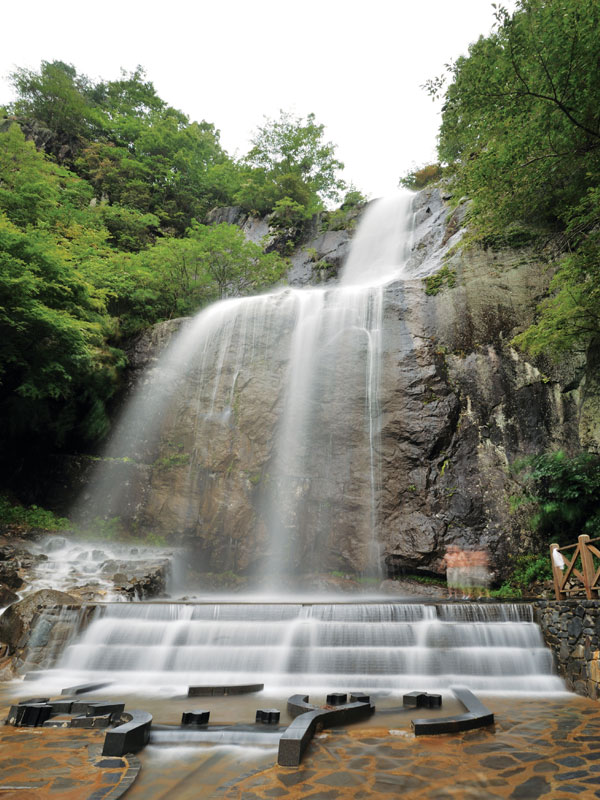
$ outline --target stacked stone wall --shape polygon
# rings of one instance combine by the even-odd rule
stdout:
[[[600,600],[583,600],[537,601],[534,605],[535,619],[540,625],[546,643],[553,652],[559,675],[565,679],[567,688],[581,695],[595,699],[600,699]]]

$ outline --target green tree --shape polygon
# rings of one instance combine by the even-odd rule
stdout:
[[[560,264],[553,288],[559,298],[543,304],[539,325],[518,343],[532,350],[559,351],[578,342],[583,345],[600,332],[594,317],[597,259],[595,246],[589,238],[600,220],[597,188],[600,183],[600,84],[597,79],[600,56],[600,7],[595,0],[519,0],[514,15],[497,6],[495,30],[471,46],[468,54],[449,66],[450,83],[445,92],[438,154],[454,176],[455,190],[472,198],[471,218],[476,235],[484,241],[501,240],[515,223],[554,233],[553,246],[569,254]],[[426,84],[434,96],[444,91],[445,75]],[[573,325],[575,307],[582,313],[585,323]]]
[[[88,96],[91,85],[86,77],[78,75],[73,66],[60,61],[42,61],[39,72],[22,68],[17,69],[10,77],[13,86],[17,92],[18,98],[11,108],[11,112],[26,123],[36,122],[46,129],[46,133],[42,130],[37,132],[39,138],[44,142],[45,150],[62,161],[70,162],[85,140],[92,136],[102,122],[102,115],[95,109]]]
[[[324,125],[316,123],[314,114],[309,114],[306,119],[281,111],[278,119],[267,119],[264,126],[260,127],[252,140],[252,147],[243,160],[248,169],[242,179],[242,186],[236,197],[237,201],[246,207],[263,212],[274,208],[276,202],[286,197],[304,207],[310,215],[321,209],[325,201],[338,199],[346,184],[337,176],[343,165],[335,156],[335,145],[324,140]],[[262,201],[262,208],[258,208],[258,200]]]
[[[570,458],[562,451],[552,453],[544,453],[524,460],[516,465],[525,484],[526,496],[532,504],[532,520],[534,528],[540,533],[546,543],[555,542],[564,545],[574,543],[580,533],[587,533],[593,537],[600,535],[600,457],[585,452]]]

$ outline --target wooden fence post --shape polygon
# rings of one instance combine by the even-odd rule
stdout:
[[[597,595],[597,591],[592,590],[595,572],[592,553],[589,550],[587,545],[590,539],[589,535],[583,534],[578,537],[584,582],[585,591],[587,599],[592,599],[594,593]]]
[[[556,600],[566,599],[566,593],[561,589],[562,583],[563,571],[554,563],[553,551],[559,548],[559,544],[553,543],[550,546],[550,555],[552,568],[555,596]]]

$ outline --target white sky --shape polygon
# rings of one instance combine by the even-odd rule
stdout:
[[[326,124],[326,137],[338,145],[337,154],[347,167],[343,176],[372,197],[394,191],[399,177],[414,166],[434,161],[439,109],[420,87],[426,79],[442,73],[445,63],[466,51],[469,44],[490,31],[493,20],[490,0],[299,0],[293,3],[282,0],[198,0],[194,2],[155,0],[53,0],[30,0],[25,3],[5,3],[2,12],[3,39],[0,54],[0,105],[14,98],[6,76],[17,66],[38,69],[42,60],[62,59],[93,79],[116,79],[121,67],[131,70],[141,63],[162,98],[195,120],[206,119],[220,129],[222,145],[231,154],[247,152],[250,135],[266,116],[277,116],[281,108],[301,115],[314,112],[318,122]]]

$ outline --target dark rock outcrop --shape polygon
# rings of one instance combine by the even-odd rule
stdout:
[[[44,589],[29,595],[22,600],[10,606],[0,618],[0,641],[8,645],[12,652],[25,647],[28,641],[32,628],[39,614],[46,609],[54,606],[77,605],[78,601],[72,596],[65,593],[52,590]]]

